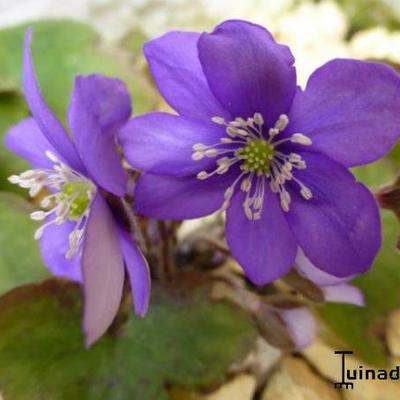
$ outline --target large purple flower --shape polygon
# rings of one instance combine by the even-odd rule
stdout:
[[[63,126],[45,102],[39,88],[30,50],[31,34],[30,29],[26,35],[24,52],[23,81],[25,96],[33,117],[24,120],[10,130],[6,137],[7,147],[29,161],[34,168],[19,175],[10,177],[10,181],[28,189],[33,197],[45,186],[52,193],[42,201],[44,207],[51,210],[32,212],[32,219],[47,221],[36,232],[35,237],[41,240],[42,255],[48,267],[55,275],[64,276],[83,282],[85,299],[84,312],[84,329],[88,346],[98,339],[110,325],[120,305],[126,266],[130,279],[136,313],[144,316],[148,307],[150,284],[148,265],[136,244],[132,240],[127,230],[114,216],[105,198],[111,195],[120,197],[126,193],[127,177],[121,165],[114,137],[131,115],[131,99],[124,84],[119,80],[96,75],[80,76],[76,78],[68,115],[72,138],[67,133]]]
[[[136,193],[137,212],[157,218],[178,219],[201,217],[221,209],[226,210],[226,237],[232,253],[255,284],[265,284],[287,273],[292,265],[299,246],[314,265],[330,274],[340,277],[365,272],[371,265],[381,245],[380,221],[376,202],[366,187],[356,181],[347,168],[371,162],[382,156],[394,145],[400,134],[400,78],[391,67],[375,63],[344,59],[333,60],[315,71],[304,90],[297,87],[293,56],[287,47],[276,43],[270,33],[262,27],[242,21],[227,21],[218,26],[212,33],[171,32],[146,44],[144,51],[159,89],[167,101],[180,114],[152,113],[132,119],[125,127],[120,138],[127,159],[135,167],[145,172],[138,182]]]

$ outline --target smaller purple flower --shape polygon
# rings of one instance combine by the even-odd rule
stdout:
[[[260,26],[243,21],[231,20],[218,25],[212,33],[171,32],[146,44],[144,50],[152,73],[161,93],[178,114],[152,113],[134,118],[123,128],[120,138],[127,160],[136,168],[145,172],[138,181],[136,192],[136,209],[138,213],[158,219],[184,219],[202,217],[220,210],[226,211],[226,237],[232,253],[253,283],[263,285],[285,275],[292,267],[299,247],[317,268],[337,277],[344,277],[368,271],[381,245],[381,233],[378,207],[374,198],[365,186],[356,181],[348,168],[372,162],[387,153],[400,137],[400,76],[391,68],[382,64],[346,59],[338,59],[328,62],[313,73],[304,90],[297,86],[294,59],[288,47],[277,43],[269,32]]]
[[[98,75],[80,76],[76,78],[68,115],[71,138],[46,103],[39,89],[31,53],[32,32],[26,32],[23,68],[23,83],[25,96],[33,117],[25,119],[8,132],[5,141],[8,148],[31,163],[34,169],[9,177],[11,182],[28,189],[31,196],[36,196],[43,187],[52,193],[42,200],[42,206],[48,211],[35,211],[30,216],[35,220],[46,222],[35,232],[35,238],[41,240],[41,252],[48,267],[56,276],[63,276],[83,283],[85,296],[83,324],[87,347],[101,337],[113,321],[121,301],[126,267],[130,280],[136,313],[142,316],[147,312],[150,289],[149,267],[140,250],[125,227],[114,215],[107,202],[109,196],[123,197],[126,191],[127,177],[117,152],[116,135],[131,114],[131,100],[125,85],[119,80]]]

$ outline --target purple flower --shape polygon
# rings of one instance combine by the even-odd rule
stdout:
[[[24,120],[10,130],[6,137],[6,144],[8,148],[29,161],[34,168],[17,176],[10,177],[10,181],[28,189],[31,196],[35,196],[44,186],[52,193],[43,199],[42,204],[49,211],[36,211],[31,215],[34,220],[45,220],[45,224],[36,231],[35,238],[41,240],[42,255],[49,268],[55,275],[68,277],[83,282],[85,300],[83,322],[87,347],[96,341],[109,327],[120,305],[126,266],[130,279],[136,313],[142,316],[146,313],[149,301],[150,283],[148,265],[136,244],[132,241],[128,232],[114,216],[107,202],[107,193],[119,197],[125,194],[127,183],[126,174],[121,165],[116,146],[115,135],[131,115],[131,99],[124,84],[120,81],[98,75],[80,76],[76,78],[68,115],[71,137],[45,102],[39,89],[30,48],[32,33],[28,29],[25,40],[23,75],[24,93],[33,117]]]
[[[314,72],[304,90],[297,87],[293,56],[287,47],[276,43],[270,33],[262,27],[242,21],[227,21],[218,26],[212,33],[171,32],[146,44],[144,50],[159,90],[179,115],[156,112],[134,118],[123,129],[120,139],[127,159],[135,167],[145,172],[138,182],[136,193],[137,211],[141,214],[161,219],[182,219],[200,217],[226,209],[226,237],[232,253],[255,284],[265,284],[287,273],[293,264],[299,246],[315,266],[330,274],[340,277],[365,272],[371,265],[381,245],[380,219],[376,202],[366,187],[356,181],[347,168],[371,162],[381,157],[394,145],[400,134],[400,79],[393,69],[381,64],[345,59],[332,60]]]

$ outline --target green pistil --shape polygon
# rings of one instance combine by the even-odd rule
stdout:
[[[254,172],[258,174],[269,174],[270,164],[274,157],[274,147],[266,141],[262,139],[257,139],[251,141],[245,146],[236,152],[237,156],[244,160],[243,165],[244,170],[248,172]]]
[[[89,183],[85,182],[71,182],[65,184],[62,189],[59,195],[59,201],[68,201],[68,198],[75,198],[71,205],[69,213],[69,219],[74,220],[79,220],[83,215],[86,211],[90,203],[90,198],[88,194],[91,188]]]

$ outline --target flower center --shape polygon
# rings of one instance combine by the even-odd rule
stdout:
[[[243,170],[249,172],[254,172],[258,174],[267,174],[270,169],[270,165],[275,153],[273,145],[262,139],[256,139],[250,141],[243,147],[236,151],[236,155],[243,160]]]
[[[279,150],[279,146],[289,142],[307,146],[312,144],[311,140],[306,136],[300,133],[296,133],[284,139],[276,140],[277,136],[287,127],[289,120],[288,115],[282,114],[273,127],[268,130],[268,138],[264,133],[264,119],[260,113],[255,113],[253,117],[246,120],[239,117],[227,123],[223,117],[213,117],[212,121],[217,124],[225,125],[227,136],[220,139],[219,143],[208,146],[202,143],[193,144],[192,160],[197,161],[205,157],[216,158],[217,168],[210,172],[202,171],[197,174],[198,180],[205,180],[216,174],[220,175],[224,174],[235,164],[239,164],[241,172],[234,182],[225,190],[225,199],[221,209],[226,210],[236,189],[240,182],[240,189],[247,194],[243,204],[244,212],[248,219],[253,220],[260,219],[264,203],[265,192],[267,183],[273,192],[279,195],[281,207],[285,212],[289,211],[291,201],[291,197],[285,186],[287,181],[292,181],[297,184],[303,197],[308,200],[312,198],[311,190],[293,175],[295,169],[306,169],[306,163],[299,154],[295,153],[286,154]]]
[[[46,220],[46,223],[39,227],[36,231],[34,236],[36,240],[41,238],[45,229],[49,226],[54,224],[59,225],[67,221],[71,221],[75,222],[75,226],[69,235],[69,243],[70,247],[66,254],[66,258],[70,258],[80,250],[89,212],[91,202],[94,197],[96,190],[96,186],[88,179],[62,162],[54,153],[47,151],[46,155],[53,163],[53,169],[37,169],[25,171],[19,175],[14,175],[9,177],[9,181],[22,187],[29,189],[29,195],[34,198],[45,186],[52,192],[41,201],[42,206],[46,211],[36,211],[30,214],[33,220],[40,221]]]
[[[88,208],[90,204],[91,199],[88,193],[90,192],[90,186],[88,182],[82,181],[72,182],[66,183],[63,187],[57,200],[59,201],[67,201],[72,198],[68,215],[69,219],[77,221],[82,217]]]

